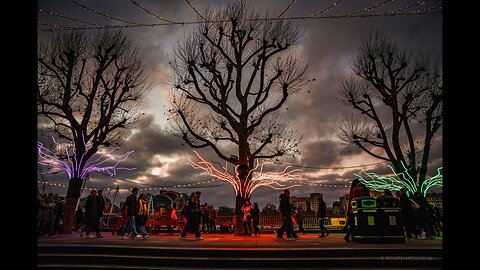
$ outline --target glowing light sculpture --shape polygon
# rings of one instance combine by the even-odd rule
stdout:
[[[130,151],[120,156],[116,163],[110,166],[99,166],[111,159],[113,159],[111,153],[120,147],[115,147],[105,154],[99,155],[99,157],[92,161],[88,161],[82,166],[84,157],[88,150],[88,146],[86,145],[84,136],[82,136],[85,150],[79,159],[77,156],[74,141],[66,145],[57,142],[53,136],[52,137],[54,144],[61,149],[65,153],[66,159],[58,156],[56,153],[44,147],[44,146],[41,142],[37,142],[38,156],[38,163],[50,167],[49,171],[41,174],[51,174],[64,171],[68,174],[69,179],[84,179],[87,174],[93,171],[105,171],[112,176],[116,175],[116,170],[122,169],[125,170],[134,170],[135,168],[118,167],[119,163],[127,159],[130,154],[135,151]],[[72,148],[71,153],[68,148]]]
[[[287,166],[282,172],[264,172],[263,169],[264,165],[269,164],[274,162],[266,162],[248,171],[247,179],[250,178],[250,181],[243,181],[228,171],[227,167],[228,163],[220,170],[215,167],[209,162],[202,157],[195,151],[193,151],[199,161],[197,162],[190,160],[192,167],[196,169],[201,169],[208,173],[211,176],[217,179],[230,183],[234,189],[237,195],[241,196],[243,198],[249,198],[255,189],[261,186],[266,186],[277,190],[290,188],[302,185],[298,184],[284,184],[284,182],[306,180],[295,173],[302,171],[298,169],[290,170],[291,166]],[[253,172],[257,170],[259,168],[261,169],[253,175]]]
[[[367,179],[358,174],[354,173],[362,183],[364,183],[368,188],[373,189],[378,191],[382,191],[385,189],[389,189],[393,191],[397,191],[402,188],[406,188],[409,194],[413,194],[416,192],[420,192],[425,197],[427,192],[430,188],[437,186],[443,186],[443,176],[441,171],[443,167],[439,167],[435,176],[426,179],[420,184],[409,174],[408,170],[405,165],[401,162],[404,171],[397,173],[391,165],[387,165],[396,176],[379,176],[372,172],[367,172],[364,170],[361,171],[370,179]]]

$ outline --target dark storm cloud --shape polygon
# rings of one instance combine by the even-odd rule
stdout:
[[[306,166],[310,165],[321,166],[326,166],[338,163],[341,159],[338,149],[339,145],[338,142],[330,141],[318,141],[314,142],[306,142],[303,144],[304,148],[302,155],[302,163]]]
[[[146,115],[145,117],[144,124],[132,135],[128,139],[125,143],[125,148],[132,149],[141,153],[141,155],[150,157],[154,154],[162,154],[169,155],[173,153],[182,154],[187,153],[191,149],[184,148],[180,148],[181,142],[178,137],[172,135],[155,123],[152,115]]]

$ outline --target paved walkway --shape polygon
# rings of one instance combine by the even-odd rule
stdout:
[[[144,247],[174,249],[278,249],[368,249],[372,248],[376,249],[380,248],[385,249],[410,249],[408,248],[442,249],[442,242],[441,238],[432,240],[412,240],[405,243],[355,243],[357,242],[346,243],[343,238],[344,233],[332,233],[327,237],[319,239],[318,234],[309,234],[301,235],[300,238],[294,241],[287,241],[284,234],[284,239],[275,239],[275,234],[263,234],[259,237],[249,236],[236,236],[232,234],[202,234],[203,240],[196,240],[193,235],[187,235],[187,239],[181,241],[178,234],[172,235],[168,235],[163,233],[151,235],[150,239],[126,239],[122,240],[119,236],[115,236],[108,232],[102,232],[103,238],[93,239],[81,238],[78,232],[72,232],[72,234],[59,235],[55,238],[49,237],[44,237],[38,238],[38,246],[45,246],[55,245],[84,246],[117,246]]]

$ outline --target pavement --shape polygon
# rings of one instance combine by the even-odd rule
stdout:
[[[294,248],[309,249],[335,249],[380,248],[384,249],[393,248],[399,248],[403,249],[414,248],[425,248],[442,249],[442,239],[438,238],[433,240],[412,240],[405,243],[370,243],[344,242],[344,233],[331,233],[328,237],[320,238],[318,234],[312,234],[308,233],[300,236],[296,241],[287,241],[285,234],[282,239],[276,239],[274,233],[262,234],[258,237],[252,236],[240,236],[229,233],[207,234],[202,234],[203,240],[196,240],[193,235],[187,235],[187,239],[183,240],[179,239],[179,234],[169,235],[165,233],[154,234],[148,239],[122,239],[118,236],[113,235],[109,232],[102,232],[103,238],[89,239],[85,237],[81,238],[78,232],[73,232],[70,234],[62,234],[54,238],[46,236],[38,239],[38,246],[55,245],[108,245],[138,247],[177,248],[200,249],[217,249],[221,248],[228,249],[290,249]]]
[[[242,236],[231,234],[202,234],[203,240],[196,240],[193,235],[187,235],[187,239],[179,239],[179,234],[169,235],[165,233],[154,234],[148,239],[123,239],[108,232],[103,232],[103,238],[88,239],[80,236],[78,232],[53,237],[38,237],[37,268],[42,269],[204,269],[243,269],[247,268],[262,269],[370,269],[436,269],[442,269],[443,253],[443,242],[441,238],[432,240],[412,240],[405,243],[370,243],[344,242],[344,233],[331,233],[328,237],[320,238],[317,233],[308,233],[293,241],[288,241],[284,235],[283,239],[277,239],[273,233],[266,233],[259,236]]]

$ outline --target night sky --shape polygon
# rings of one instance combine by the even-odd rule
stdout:
[[[342,81],[353,75],[351,67],[359,52],[359,45],[362,39],[371,32],[378,31],[386,35],[399,45],[408,47],[414,50],[423,50],[442,59],[442,13],[424,15],[297,20],[299,28],[304,31],[302,41],[298,47],[310,64],[306,79],[316,79],[299,94],[290,97],[281,113],[304,137],[299,147],[301,156],[281,158],[277,169],[287,165],[304,166],[302,176],[331,184],[347,184],[362,168],[328,169],[335,167],[349,167],[377,163],[381,161],[362,152],[358,147],[342,145],[337,136],[339,122],[357,114],[352,108],[339,102],[339,91]],[[195,25],[164,25],[151,27],[126,28],[125,32],[139,45],[149,72],[152,88],[147,101],[142,110],[146,113],[142,125],[129,136],[121,147],[120,152],[135,151],[123,165],[137,168],[133,171],[118,171],[118,178],[138,182],[137,187],[144,188],[143,184],[164,186],[205,181],[213,178],[191,167],[188,160],[193,158],[192,149],[168,132],[169,125],[165,108],[167,104],[172,72],[168,62],[173,55],[173,48],[190,32],[195,29]],[[157,23],[162,22],[149,15],[129,0],[103,1],[82,0],[78,2],[92,9],[123,20],[141,23]],[[73,1],[50,0],[37,2],[38,8],[87,22],[114,25],[123,23],[100,16],[77,5]],[[173,21],[190,22],[197,20],[196,14],[186,1],[176,0],[163,0],[157,1],[137,0],[137,2],[153,13]],[[174,188],[178,192],[190,193],[198,190],[202,191],[202,203],[233,207],[235,203],[234,189],[225,182],[216,181],[186,188]],[[328,207],[346,192],[349,188],[314,186],[305,185],[291,189],[291,196],[307,196],[313,192],[323,193]],[[299,17],[311,15],[326,8],[336,1],[296,0],[285,17]],[[345,0],[323,15],[346,14],[384,2],[380,0],[368,1]],[[133,183],[112,179],[97,173],[91,173],[87,187],[102,188],[133,188]],[[266,10],[274,14],[282,12],[291,0],[246,1],[246,6],[263,14]],[[40,39],[49,33],[39,29],[51,28],[47,24],[80,27],[82,23],[73,22],[38,11],[39,28],[38,35]],[[442,129],[437,132],[432,146],[430,168],[427,176],[435,175],[437,167],[442,166]],[[278,204],[278,195],[280,191],[262,187],[253,192],[251,200],[262,208],[268,203]],[[420,2],[416,1],[391,1],[365,14],[370,14],[393,10]],[[201,13],[207,8],[223,7],[230,1],[212,0],[207,1],[191,0],[192,5]],[[68,180],[65,172],[47,176],[50,182],[66,184]],[[389,173],[386,163],[363,167],[378,174]],[[210,160],[224,163],[205,147],[198,151]],[[441,1],[426,1],[424,5],[411,9],[416,10],[442,5]],[[46,191],[66,195],[66,188],[48,185]],[[119,200],[124,200],[130,191],[121,191]],[[45,135],[39,125],[39,139],[44,141]]]

